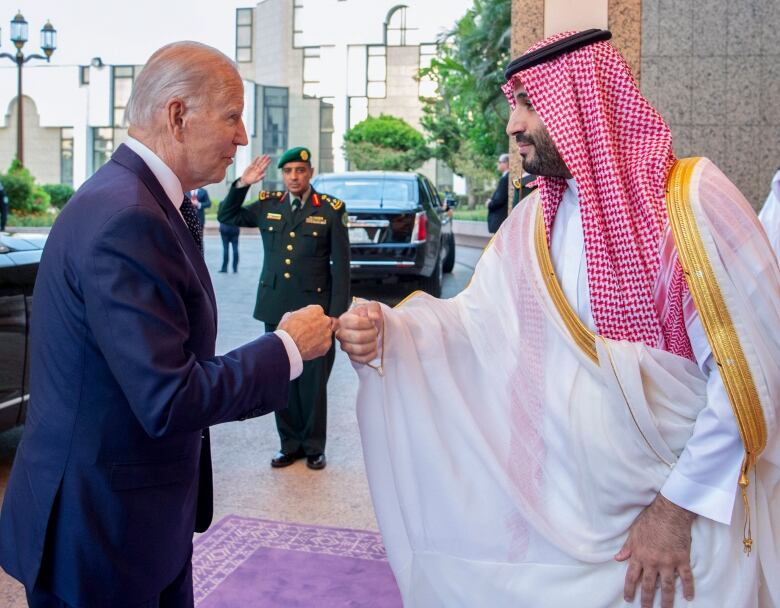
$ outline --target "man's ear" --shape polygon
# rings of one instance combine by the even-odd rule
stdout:
[[[166,114],[167,128],[177,141],[183,142],[184,138],[185,116],[186,108],[183,101],[178,98],[171,98],[166,104]]]

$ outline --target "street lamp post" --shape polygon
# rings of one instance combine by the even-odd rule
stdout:
[[[28,39],[28,23],[19,11],[11,22],[11,40],[16,48],[16,54],[0,53],[0,57],[8,58],[17,64],[17,158],[20,164],[24,165],[23,154],[23,114],[22,91],[22,66],[32,59],[40,59],[48,61],[56,48],[56,30],[48,20],[41,30],[41,45],[44,55],[34,54],[25,56],[22,50]]]

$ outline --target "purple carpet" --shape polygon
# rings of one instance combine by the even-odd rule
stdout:
[[[380,535],[365,531],[285,523],[228,515],[195,541],[193,564],[195,603],[201,608],[224,608],[247,607],[321,608],[344,607],[400,608],[402,604],[396,583],[388,563]]]

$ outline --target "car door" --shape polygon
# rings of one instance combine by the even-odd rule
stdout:
[[[6,430],[15,426],[20,422],[26,377],[27,343],[28,297],[18,279],[18,270],[11,260],[9,249],[0,243],[0,431]]]
[[[420,176],[419,180],[420,186],[420,199],[428,220],[427,225],[426,266],[431,267],[435,264],[440,254],[442,225],[442,219],[439,213],[441,207],[438,203],[438,199],[434,199],[430,184],[425,177]]]

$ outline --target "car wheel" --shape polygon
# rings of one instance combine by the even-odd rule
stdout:
[[[435,268],[430,277],[422,277],[420,281],[420,289],[425,292],[437,298],[441,296],[443,275],[443,267],[441,255],[439,255]]]
[[[455,241],[454,234],[449,234],[447,237],[447,241],[446,254],[443,260],[443,265],[442,263],[444,273],[450,273],[453,271],[455,260]]]

